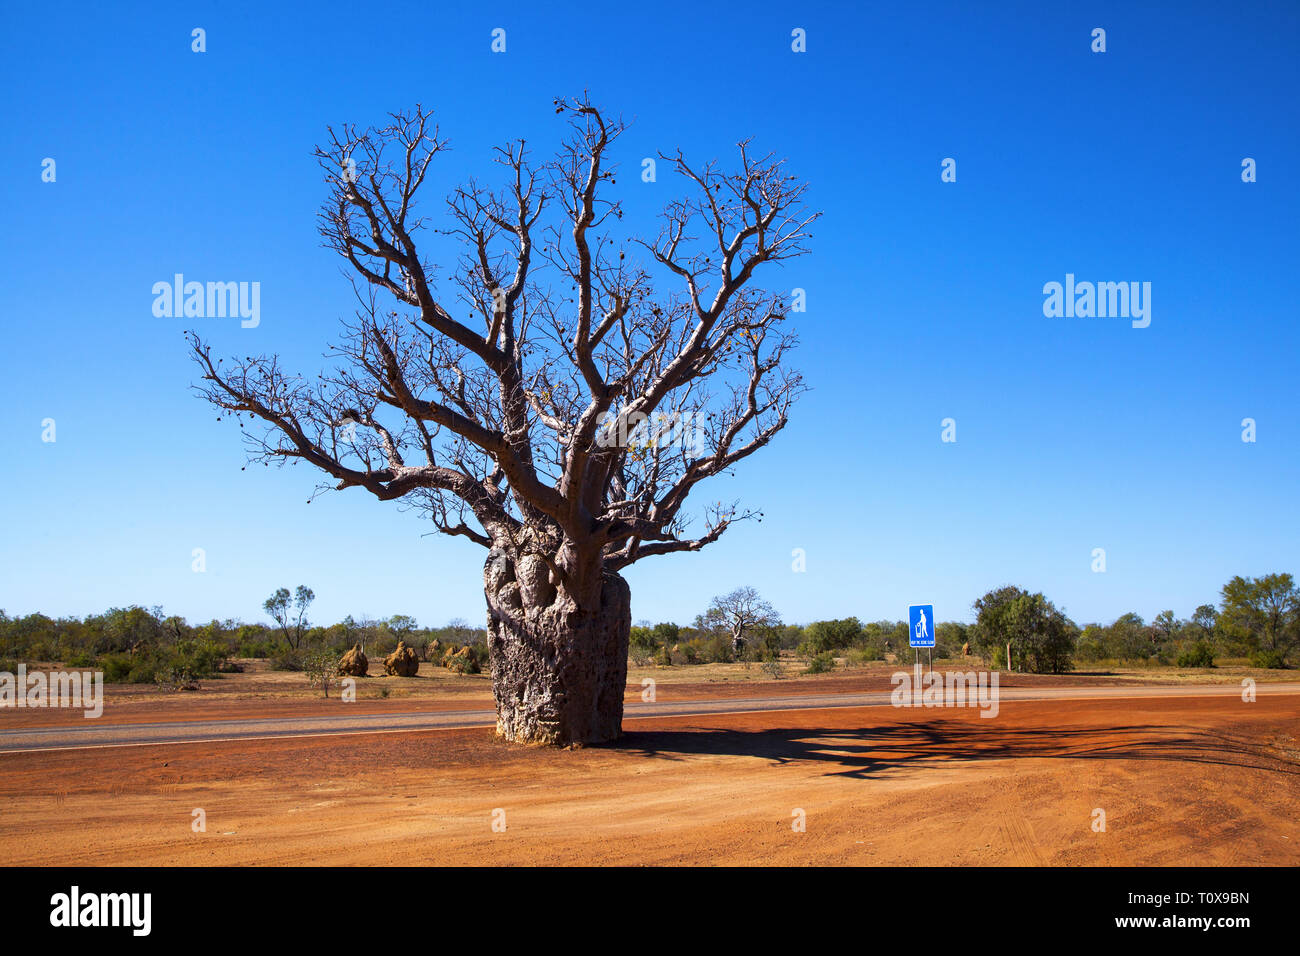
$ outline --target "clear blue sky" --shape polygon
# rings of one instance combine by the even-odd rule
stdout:
[[[6,228],[0,234],[3,269],[0,608],[77,615],[137,602],[191,618],[261,617],[260,602],[277,586],[307,583],[317,592],[316,620],[408,612],[424,624],[482,618],[481,551],[359,491],[306,500],[318,477],[304,468],[246,470],[237,431],[188,391],[196,376],[180,334],[187,320],[153,317],[151,284],[172,277],[261,282],[261,327],[246,331],[230,318],[196,322],[219,353],[277,352],[311,373],[352,301],[337,258],[321,247],[313,219],[325,190],[310,151],[328,123],[371,123],[419,101],[433,108],[454,149],[430,174],[439,194],[482,166],[491,146],[522,135],[540,152],[562,133],[551,98],[582,93],[636,121],[620,145],[629,216],[643,221],[678,190],[667,175],[651,186],[633,176],[641,157],[680,146],[693,158],[728,157],[743,136],[786,155],[824,213],[808,256],[787,266],[778,284],[808,290],[798,362],[812,387],[785,433],[715,494],[763,507],[765,521],[736,527],[705,553],[648,560],[630,570],[634,619],[689,621],[716,594],[750,583],[793,622],[829,617],[905,618],[907,603],[934,603],[938,618],[969,620],[972,599],[1003,582],[1042,590],[1081,623],[1171,608],[1185,617],[1233,575],[1299,570],[1297,316],[1300,4],[845,4],[747,3],[728,13],[709,3],[388,5],[313,4],[6,5],[0,30],[6,111],[0,134]],[[1152,325],[1134,330],[1126,319],[1044,318],[1042,286],[1070,272],[1082,279],[1152,282]],[[507,29],[507,53],[489,52],[492,28]],[[940,183],[942,158],[957,159],[958,182]],[[1258,160],[1258,183],[1241,182],[1242,158]],[[1107,29],[1107,53],[1090,52],[1092,28]],[[191,53],[191,28],[206,29],[207,53]],[[1241,442],[1242,418],[1257,419],[1258,442]],[[957,443],[939,441],[943,418],[957,420]],[[790,51],[792,28],[807,30],[807,53]],[[42,158],[57,160],[57,182],[41,182]],[[806,549],[807,572],[791,572],[791,549]],[[190,571],[195,547],[207,550],[207,573]],[[56,419],[57,442],[42,443],[42,419]],[[1107,572],[1092,573],[1092,549],[1106,549]]]

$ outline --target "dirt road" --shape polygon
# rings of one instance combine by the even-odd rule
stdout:
[[[491,709],[358,713],[353,705],[335,701],[337,713],[305,716],[115,723],[110,715],[78,724],[36,729],[11,729],[0,726],[0,753],[244,740],[404,732],[495,726],[495,716]],[[853,707],[890,706],[890,691],[852,694],[805,694],[702,701],[628,702],[624,720]],[[1193,686],[1116,686],[1001,688],[998,699],[1005,701],[1104,700],[1194,697],[1240,697],[1241,689],[1233,685],[1201,685]],[[1300,695],[1300,683],[1262,684],[1257,693]]]

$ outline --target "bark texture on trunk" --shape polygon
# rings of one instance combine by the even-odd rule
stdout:
[[[630,588],[617,572],[604,570],[590,600],[584,608],[562,589],[557,589],[541,560],[522,557],[517,563],[494,551],[485,567],[485,593],[488,605],[487,627],[498,734],[511,742],[565,745],[602,743],[616,740],[621,732],[630,628]]]

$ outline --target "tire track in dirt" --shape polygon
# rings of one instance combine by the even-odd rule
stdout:
[[[209,744],[232,740],[285,739],[325,736],[453,730],[496,725],[492,711],[440,711],[393,714],[339,714],[232,720],[198,720],[26,729],[0,730],[0,754],[11,753],[195,743]],[[892,696],[887,691],[861,694],[811,695],[656,703],[628,703],[624,721],[699,716],[723,716],[759,713],[778,714],[792,711],[890,706]],[[1001,702],[1052,701],[1056,702],[1235,697],[1240,692],[1233,685],[1199,685],[1195,687],[1148,686],[1136,687],[1094,687],[1012,688],[1001,691]],[[1260,685],[1260,695],[1300,695],[1300,684]]]

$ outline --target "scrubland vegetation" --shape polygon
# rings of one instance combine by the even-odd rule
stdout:
[[[240,668],[239,659],[265,659],[281,670],[303,670],[323,652],[337,656],[357,645],[371,658],[385,656],[403,642],[425,660],[464,673],[479,673],[489,667],[485,630],[457,619],[442,627],[421,627],[412,616],[398,614],[382,620],[348,618],[327,626],[309,624],[306,613],[315,595],[301,585],[294,594],[280,588],[262,605],[272,622],[251,623],[230,619],[194,625],[157,607],[113,608],[101,614],[57,619],[38,613],[13,618],[0,609],[0,671],[13,671],[19,662],[100,668],[108,682],[155,683],[181,690]],[[1108,624],[1077,624],[1043,595],[1011,586],[994,589],[974,602],[975,623],[941,622],[936,626],[935,660],[975,654],[991,667],[1041,673],[1061,673],[1111,664],[1207,668],[1230,662],[1265,668],[1292,667],[1300,641],[1300,593],[1288,573],[1253,578],[1234,577],[1222,588],[1217,605],[1200,605],[1186,620],[1167,609],[1148,622],[1136,613],[1127,613]],[[753,589],[743,588],[717,599],[689,625],[641,622],[631,628],[629,656],[634,666],[678,666],[738,662],[760,663],[773,677],[781,675],[780,659],[797,658],[809,675],[879,661],[910,661],[907,622],[885,620],[865,622],[853,617],[787,625]]]
[[[382,620],[348,618],[328,626],[312,626],[303,621],[300,635],[278,624],[251,623],[230,619],[193,625],[158,608],[131,607],[111,609],[102,614],[54,619],[39,613],[12,618],[0,610],[0,671],[13,670],[18,662],[101,668],[107,682],[158,683],[181,687],[239,669],[238,659],[266,659],[281,670],[302,670],[315,651],[323,649],[339,654],[359,643],[368,657],[383,657],[403,641],[424,659],[440,665],[448,654],[467,646],[471,649],[455,662],[456,668],[476,673],[486,667],[485,631],[457,619],[442,627],[419,627],[413,618],[401,614]]]

